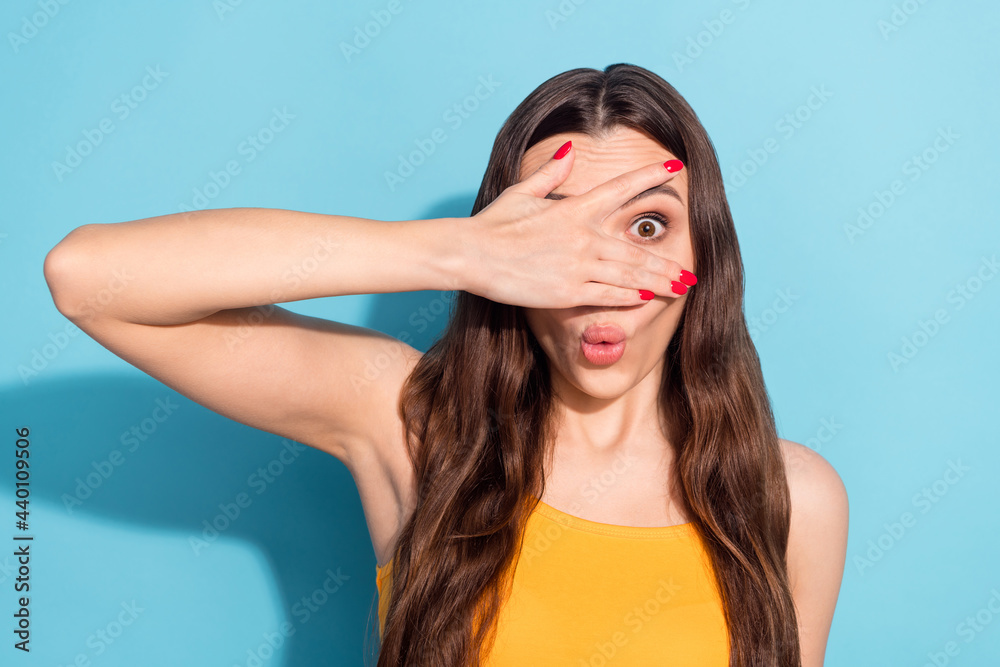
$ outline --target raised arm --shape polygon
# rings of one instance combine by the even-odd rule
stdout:
[[[564,160],[551,159],[530,176],[509,188],[474,217],[389,222],[282,210],[243,208],[180,213],[129,222],[84,225],[72,231],[46,255],[44,273],[58,310],[110,351],[191,399],[236,421],[325,450],[346,464],[358,486],[378,560],[384,562],[413,502],[413,481],[397,408],[400,388],[422,354],[404,342],[370,329],[295,314],[274,304],[318,297],[425,290],[464,290],[501,303],[538,308],[639,305],[654,293],[667,296],[682,267],[623,238],[629,222],[620,211],[624,201],[674,176],[659,163],[618,176],[585,196],[556,201],[543,198],[567,177],[574,158],[572,150]],[[601,227],[614,211],[610,234]]]
[[[457,219],[385,222],[351,217],[269,209],[239,208],[174,214],[128,222],[86,225],[75,229],[48,253],[43,269],[58,310],[112,352],[191,399],[237,421],[323,449],[350,465],[351,448],[396,435],[378,432],[391,424],[400,385],[421,353],[399,340],[369,329],[303,316],[271,304],[336,295],[459,289],[462,257],[448,232]]]

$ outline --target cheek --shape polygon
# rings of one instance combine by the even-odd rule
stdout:
[[[681,260],[689,260],[693,254],[693,249],[688,235],[685,230],[679,230],[667,236],[662,243],[656,245],[652,251],[657,254],[668,259],[681,262]]]
[[[673,297],[666,297],[653,301],[643,309],[636,323],[636,335],[650,340],[659,337],[661,331],[669,325],[672,310],[679,305]]]
[[[694,255],[692,243],[687,229],[686,228],[677,235],[670,246],[669,250],[671,257],[685,268],[693,269]]]
[[[558,329],[550,317],[546,316],[545,311],[540,311],[525,309],[524,312],[527,324],[531,332],[539,342],[543,348],[547,349],[552,339],[558,335]]]
[[[526,320],[530,329],[542,348],[550,358],[564,359],[575,354],[576,350],[570,331],[562,322],[543,311],[530,311],[526,309],[525,314]]]
[[[637,322],[636,337],[640,347],[651,352],[665,350],[677,327],[685,302],[685,296],[675,298],[671,297],[655,300],[645,307]]]

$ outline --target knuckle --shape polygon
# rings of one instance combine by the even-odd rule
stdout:
[[[577,237],[568,239],[565,243],[568,254],[572,256],[574,260],[578,263],[588,258],[591,247],[586,238]]]
[[[595,215],[600,209],[598,202],[594,201],[589,198],[581,197],[576,197],[571,200],[564,200],[569,205],[573,207],[573,211],[578,217],[588,219]]]
[[[639,273],[634,267],[624,267],[620,273],[620,284],[624,286],[627,285],[635,285],[638,281]]]
[[[628,306],[632,305],[632,302],[628,296],[631,290],[618,287],[608,287],[606,296],[608,303],[614,306]]]
[[[579,255],[589,255],[592,248],[594,248],[599,241],[597,234],[572,234],[568,236],[567,243],[572,250]]]
[[[577,234],[574,240],[580,242],[580,249],[587,251],[588,254],[596,255],[601,246],[606,242],[605,234],[599,229],[589,228],[586,234]]]
[[[630,262],[637,264],[643,264],[649,253],[638,245],[630,244],[628,246],[628,258]]]
[[[676,262],[665,258],[652,252],[647,252],[643,259],[643,265],[650,273],[667,274],[680,271],[674,271]]]
[[[560,285],[554,293],[558,303],[565,304],[565,307],[575,307],[581,304],[581,295],[577,293],[577,291],[569,288],[568,286]]]
[[[630,190],[630,184],[628,178],[624,176],[618,176],[613,178],[610,185],[612,190],[616,196],[623,196]]]
[[[540,208],[534,199],[530,197],[525,198],[519,198],[517,202],[518,208],[518,217],[523,219],[532,217],[536,215],[540,212]]]

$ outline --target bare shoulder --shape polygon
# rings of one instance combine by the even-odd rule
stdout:
[[[789,580],[798,616],[804,667],[821,666],[843,575],[846,558],[849,507],[846,488],[838,472],[822,455],[808,447],[795,442],[779,439],[784,458],[792,508],[787,557]]]
[[[848,500],[846,488],[838,472],[821,454],[806,446],[789,440],[779,439],[783,454],[792,508],[792,532],[790,536],[789,553],[814,541],[832,547],[840,546],[841,541],[845,547],[848,522]]]
[[[783,455],[794,512],[797,499],[801,510],[810,513],[818,511],[831,515],[843,514],[845,519],[848,507],[846,487],[837,471],[821,454],[807,446],[789,440],[779,439]]]

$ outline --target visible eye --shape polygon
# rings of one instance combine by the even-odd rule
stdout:
[[[632,225],[636,230],[636,236],[639,238],[640,242],[651,243],[659,242],[665,234],[669,224],[666,218],[660,214],[655,212],[647,212],[640,215]],[[656,222],[664,228],[664,233],[656,236]]]

